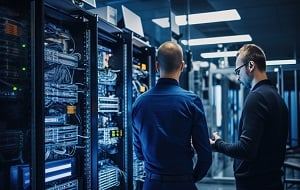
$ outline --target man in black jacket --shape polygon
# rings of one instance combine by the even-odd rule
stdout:
[[[267,78],[266,69],[266,58],[262,49],[256,45],[252,44],[247,44],[240,49],[236,61],[236,67],[235,71],[239,80],[244,86],[252,88],[251,89],[245,101],[244,106],[240,120],[239,125],[238,141],[234,143],[225,143],[217,133],[213,133],[214,139],[210,140],[212,147],[215,151],[223,153],[234,158],[234,174],[236,181],[236,186],[237,190],[283,190],[283,184],[281,179],[283,174],[282,169],[285,155],[288,130],[288,109],[283,99],[281,98],[276,89]]]

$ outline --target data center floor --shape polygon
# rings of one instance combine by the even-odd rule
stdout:
[[[196,184],[198,190],[235,190],[235,186],[234,181],[230,180],[229,181],[225,180],[221,181],[222,180],[208,180],[204,179]],[[293,185],[287,186],[289,187],[284,190],[300,190],[300,184],[298,185]]]

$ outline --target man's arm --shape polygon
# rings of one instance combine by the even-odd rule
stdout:
[[[192,129],[192,142],[194,147],[197,154],[197,160],[196,164],[194,168],[194,180],[197,181],[201,180],[207,173],[212,163],[212,152],[211,147],[209,141],[208,130],[204,111],[202,103],[199,97],[196,102],[195,102],[197,106],[195,112],[194,125]]]
[[[238,141],[234,143],[228,143],[222,140],[217,134],[213,134],[215,139],[210,141],[212,147],[215,151],[223,153],[231,157],[244,160],[251,160],[255,159],[258,153],[259,145],[261,143],[263,130],[264,130],[264,117],[267,113],[267,107],[264,105],[263,100],[258,94],[252,94],[248,99],[245,104],[245,106],[242,114],[242,118],[240,121],[240,135]]]
[[[139,136],[139,130],[138,130],[136,125],[135,122],[135,113],[133,108],[132,117],[132,128],[133,134],[132,132],[133,136],[133,145],[134,151],[136,155],[139,160],[144,160],[143,154],[142,151],[141,142]]]

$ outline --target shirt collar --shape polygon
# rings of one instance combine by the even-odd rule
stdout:
[[[264,85],[264,84],[268,85],[272,85],[271,81],[268,79],[264,79],[266,80],[262,80],[260,81],[256,84],[255,85],[252,89],[251,91],[253,91],[260,86]]]
[[[179,84],[177,80],[176,79],[168,78],[159,78],[157,82],[158,85],[165,85],[166,84],[171,85],[175,85],[179,86]]]

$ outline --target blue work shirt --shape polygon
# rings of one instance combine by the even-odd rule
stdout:
[[[138,159],[144,160],[145,168],[146,173],[152,173],[164,175],[193,175],[195,181],[202,179],[206,174],[211,165],[212,159],[212,151],[209,141],[208,130],[202,102],[199,96],[180,87],[177,80],[168,78],[160,78],[155,87],[140,95],[133,104],[132,113],[132,117],[134,144],[134,149]],[[193,158],[195,151],[197,154],[197,162],[194,167]]]

